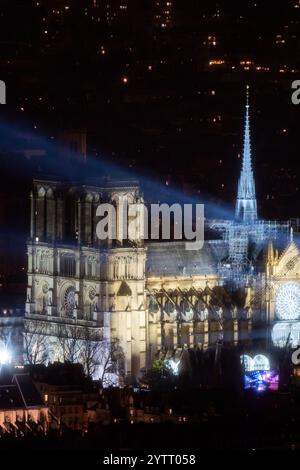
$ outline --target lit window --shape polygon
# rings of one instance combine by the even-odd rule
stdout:
[[[226,64],[225,63],[225,61],[221,59],[216,59],[218,60],[210,60],[209,62],[209,66],[220,65]]]
[[[270,364],[269,360],[266,356],[259,354],[253,358],[253,369],[256,370],[270,370]]]

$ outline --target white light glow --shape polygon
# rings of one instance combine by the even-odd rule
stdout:
[[[2,365],[9,364],[11,361],[11,355],[7,349],[5,348],[4,348],[0,350],[0,365]]]
[[[276,312],[278,317],[282,320],[295,320],[300,318],[300,284],[293,282],[288,282],[278,288],[276,295]]]
[[[253,358],[253,370],[262,370],[267,371],[265,370],[270,370],[270,363],[269,359],[265,356],[261,354],[257,355]]]
[[[243,366],[246,372],[254,371],[253,370],[253,359],[248,355],[241,355],[240,357],[241,363]]]
[[[273,326],[272,333],[272,340],[274,345],[280,347],[285,347],[288,342],[293,347],[298,347],[300,344],[300,322],[288,323],[282,322],[278,322]]]
[[[174,359],[170,359],[167,361],[167,365],[171,371],[173,375],[178,375],[179,373],[179,369],[180,361],[175,361]]]
[[[252,357],[248,355],[242,355],[240,356],[241,364],[244,366],[245,372],[250,372],[258,370],[262,370],[266,371],[270,370],[270,361],[265,355],[259,354],[252,359]]]
[[[289,335],[291,331],[291,325],[290,323],[286,323],[278,322],[273,326],[272,333],[272,339],[274,346],[283,347],[286,345]]]
[[[291,339],[292,347],[298,347],[300,344],[300,322],[296,322],[291,325]]]

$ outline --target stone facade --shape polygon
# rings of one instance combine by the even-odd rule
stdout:
[[[130,205],[141,201],[138,186],[134,184],[116,183],[113,187],[83,186],[68,185],[56,182],[35,181],[31,199],[31,234],[28,244],[28,281],[25,323],[30,334],[35,335],[31,343],[36,344],[37,335],[44,334],[48,336],[48,350],[49,360],[60,360],[60,349],[57,344],[58,330],[63,325],[68,325],[68,332],[82,330],[82,340],[86,334],[95,334],[98,340],[109,341],[113,338],[118,338],[125,353],[127,374],[137,374],[139,370],[145,366],[146,357],[145,262],[146,251],[141,239],[133,243],[118,238],[113,242],[98,240],[96,233],[96,209],[100,202],[114,204],[117,212],[118,224],[122,224],[121,202],[125,197]]]
[[[224,286],[218,270],[221,260],[228,255],[228,245],[222,240],[206,241],[202,250],[186,251],[184,242],[145,243],[141,236],[128,240],[101,241],[95,236],[97,221],[96,211],[100,202],[113,202],[117,209],[118,223],[122,224],[122,215],[116,202],[126,198],[128,205],[143,201],[136,183],[116,183],[106,186],[83,186],[57,182],[35,181],[31,197],[31,235],[28,241],[28,281],[25,324],[25,334],[28,338],[27,348],[35,351],[35,362],[62,360],[61,351],[61,336],[72,336],[76,332],[77,339],[83,343],[87,333],[95,336],[97,341],[119,340],[125,355],[125,370],[128,375],[138,376],[141,370],[150,367],[156,354],[162,350],[174,350],[191,347],[207,348],[221,340],[234,345],[250,337],[252,326],[251,294],[248,290],[240,304],[234,300]],[[40,337],[46,337],[46,353]],[[140,235],[142,224],[138,222],[137,230]]]
[[[110,344],[117,339],[125,355],[125,374],[135,377],[151,366],[156,355],[163,350],[182,350],[186,348],[207,348],[221,342],[229,345],[250,344],[253,339],[265,339],[267,343],[276,336],[275,343],[285,344],[289,337],[286,332],[292,330],[295,345],[300,339],[300,323],[294,321],[300,318],[300,282],[298,278],[298,247],[291,241],[280,257],[270,246],[266,257],[266,250],[269,239],[279,244],[281,251],[288,242],[288,224],[258,220],[254,178],[252,167],[250,139],[250,111],[247,93],[243,160],[237,195],[236,220],[207,221],[206,228],[215,235],[205,239],[203,249],[185,250],[185,242],[145,242],[143,236],[145,220],[138,216],[129,237],[124,237],[124,227],[132,222],[130,208],[144,202],[137,182],[111,181],[87,185],[82,183],[53,181],[34,181],[31,197],[31,228],[28,243],[28,281],[25,323],[25,339],[29,362],[42,362],[66,359],[62,351],[73,349],[72,359],[81,357],[87,341]],[[116,212],[116,219],[112,225],[115,236],[103,241],[98,237],[97,226],[101,219],[97,211],[100,204],[109,204]],[[277,295],[280,284],[288,286],[286,290]],[[278,326],[274,325],[277,316],[282,317]],[[285,300],[290,307],[285,309]]]

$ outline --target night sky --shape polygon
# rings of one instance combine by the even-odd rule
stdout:
[[[7,104],[0,107],[0,143],[1,197],[3,202],[0,214],[1,227],[18,237],[28,232],[28,193],[33,176],[58,175],[76,180],[81,175],[139,178],[148,201],[186,196],[209,204],[207,216],[213,216],[209,208],[223,206],[230,216],[235,198],[242,151],[246,84],[250,84],[252,147],[260,217],[282,219],[299,216],[299,198],[300,194],[298,136],[300,108],[291,103],[291,83],[300,78],[300,4],[298,0],[208,1],[186,0],[86,0],[28,1],[2,0],[0,6],[0,79],[5,81],[7,89]],[[67,140],[72,136],[86,136],[87,150],[86,160],[77,156],[77,146]],[[18,211],[18,221],[10,216]]]

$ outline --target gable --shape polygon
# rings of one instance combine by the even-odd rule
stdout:
[[[291,242],[286,249],[279,258],[278,263],[275,267],[274,274],[281,277],[296,277],[300,275],[300,252],[298,248],[293,241]]]

